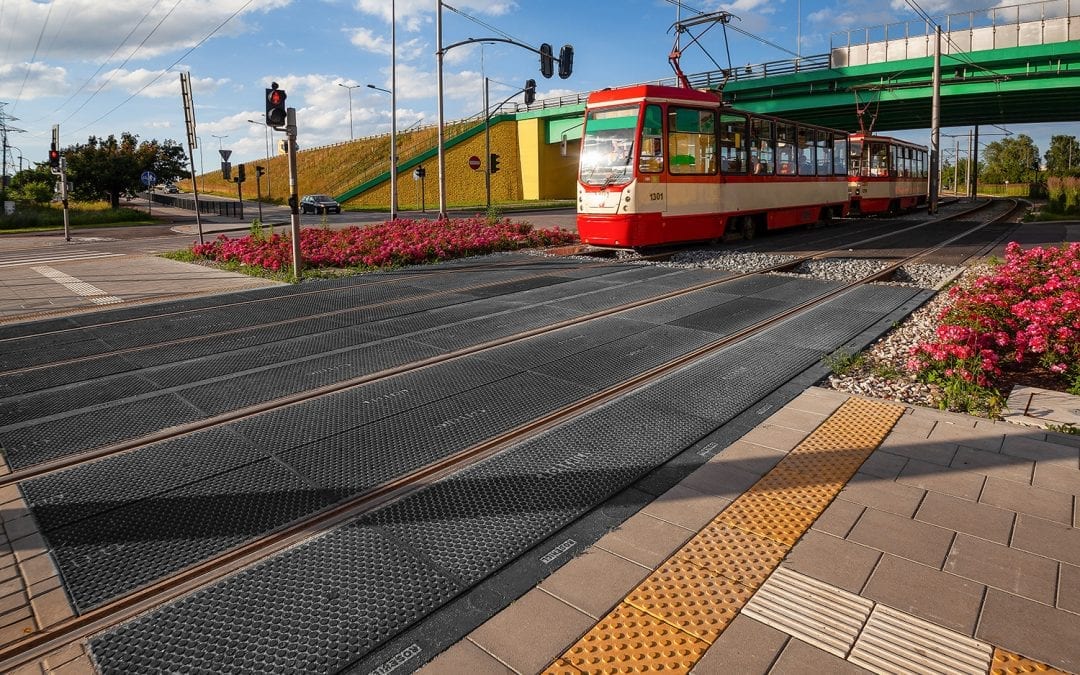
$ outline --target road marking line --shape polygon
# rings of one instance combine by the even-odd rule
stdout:
[[[109,295],[104,291],[90,284],[47,266],[32,267],[33,271],[53,280],[80,295],[86,297],[92,302],[99,305],[122,303],[124,299]]]
[[[71,261],[109,257],[115,257],[125,255],[118,253],[69,252],[52,255],[39,254],[33,257],[0,259],[0,267],[11,267],[36,263],[47,262]]]

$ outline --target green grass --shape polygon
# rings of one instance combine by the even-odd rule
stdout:
[[[85,204],[81,203],[69,208],[69,224],[70,228],[125,227],[139,225],[153,224],[157,222],[140,211],[128,208],[110,209],[106,203]],[[49,231],[63,228],[63,209],[59,206],[26,206],[20,205],[15,214],[0,216],[0,233],[21,233]]]

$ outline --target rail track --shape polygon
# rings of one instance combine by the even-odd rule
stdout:
[[[1012,214],[1011,210],[894,262],[877,273],[821,293],[625,379],[507,429],[480,442],[420,466],[316,512],[295,519],[263,535],[120,596],[0,650],[0,668],[8,670],[34,660],[54,650],[124,622],[140,614],[210,584],[313,536],[349,521],[467,467],[597,409],[634,391],[685,369],[733,345],[863,285],[886,279],[903,265],[913,263]],[[821,250],[767,270],[715,279],[592,312],[432,356],[206,418],[18,470],[0,479],[0,485],[22,482],[208,429],[320,399],[362,386],[517,343],[558,330],[580,327],[588,323],[711,289],[741,277],[789,270],[803,262],[839,254],[850,256],[850,243],[844,251]],[[931,221],[893,233],[872,237],[855,244],[867,246],[889,236],[902,237],[905,233],[940,221]],[[949,218],[967,217],[974,209]],[[108,358],[99,354],[88,358]]]

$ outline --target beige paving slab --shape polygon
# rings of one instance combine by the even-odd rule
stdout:
[[[965,470],[985,476],[1025,484],[1030,484],[1034,470],[1035,461],[1007,456],[998,453],[970,448],[960,447],[950,467],[956,470]]]
[[[901,611],[969,636],[974,634],[986,586],[887,553],[882,558],[861,595]]]
[[[1080,529],[1058,522],[1047,520],[1021,513],[1017,517],[1011,545],[1016,548],[1074,565],[1080,566]]]
[[[1013,387],[1006,402],[1007,411],[1002,417],[1011,422],[1041,427],[1070,424],[1080,426],[1080,397],[1061,392],[1028,386],[1018,385]]]
[[[697,532],[658,519],[640,512],[626,521],[618,528],[607,534],[595,543],[596,547],[653,569],[667,558],[675,550]]]
[[[1073,673],[1080,672],[1080,615],[1067,612],[990,587],[987,592],[985,604],[982,609],[976,638],[1030,658]]]
[[[986,477],[979,473],[912,459],[906,465],[897,478],[898,482],[928,491],[950,495],[972,501],[977,500],[982,492]]]
[[[693,489],[680,484],[675,486],[646,506],[642,512],[657,518],[694,531],[701,529],[729,504],[730,500]]]
[[[587,551],[562,567],[540,583],[539,587],[565,603],[598,620],[606,614],[652,572],[652,568],[643,566],[595,547],[590,547]]]
[[[460,641],[440,654],[430,662],[416,672],[426,675],[458,675],[464,673],[479,675],[512,675],[515,671],[500,662],[468,639]]]
[[[928,492],[915,516],[917,520],[955,531],[965,533],[1000,544],[1007,544],[1011,536],[1016,516],[1015,512],[936,492]]]
[[[1059,459],[1070,460],[1075,464],[1080,456],[1080,449],[1067,445],[1047,441],[1044,434],[1036,435],[1012,435],[1006,436],[1001,452],[1003,455],[1028,459],[1037,461]]]
[[[782,451],[789,451],[805,439],[809,432],[802,431],[771,425],[766,423],[760,425],[743,436],[741,440]]]
[[[846,537],[867,507],[862,505],[837,497],[814,522],[811,529],[840,537]]]
[[[857,594],[862,590],[881,557],[882,552],[823,532],[812,530],[805,534],[783,561],[783,566],[841,589]]]
[[[1058,589],[1058,596],[1054,604],[1058,608],[1075,613],[1080,615],[1080,567],[1061,562]]]
[[[929,439],[935,441],[949,442],[966,447],[985,450],[997,453],[1001,448],[1005,436],[1003,432],[995,428],[987,429],[978,429],[974,418],[957,421],[953,418],[950,422],[943,421],[938,423],[930,433]]]
[[[988,477],[979,502],[1069,525],[1073,522],[1073,496],[1063,493],[1025,485],[1012,481],[992,477]]]
[[[935,568],[940,569],[945,559],[955,534],[951,530],[874,509],[867,509],[846,539],[850,541],[881,551]]]
[[[905,517],[912,516],[925,495],[925,490],[914,486],[905,485],[891,480],[874,477],[860,472],[855,475],[838,495],[843,499],[863,505],[879,511],[884,511]]]
[[[526,594],[471,633],[469,639],[484,650],[520,673],[535,673],[540,671],[595,623],[595,619],[583,613],[541,590],[536,589]]]
[[[927,439],[894,431],[883,442],[879,448],[879,451],[932,463],[944,466],[948,466],[953,460],[959,447],[957,444],[951,442],[931,441]]]
[[[1058,562],[1050,559],[964,534],[958,534],[954,541],[943,570],[984,585],[1000,589],[1048,605],[1054,605],[1058,579]]]
[[[884,452],[878,451],[872,454],[859,468],[860,473],[879,478],[891,480],[895,480],[907,464],[909,459],[905,457]]]
[[[1075,496],[1080,496],[1080,470],[1072,459],[1067,460],[1047,461],[1037,461],[1034,472],[1033,485],[1039,488],[1044,488]]]
[[[697,675],[726,675],[737,673],[751,675],[768,673],[774,662],[789,640],[789,635],[748,617],[740,615],[725,629],[691,672]]]
[[[862,675],[870,672],[859,666],[810,645],[796,638],[792,638],[787,644],[770,671],[770,675],[804,675],[808,673],[829,673],[835,675]]]

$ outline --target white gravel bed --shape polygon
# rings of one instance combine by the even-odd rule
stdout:
[[[674,255],[669,262],[659,264],[672,266],[717,269],[739,273],[752,272],[791,262],[798,256],[787,254],[775,254],[751,252],[723,251],[704,249],[696,249],[681,252]]]

